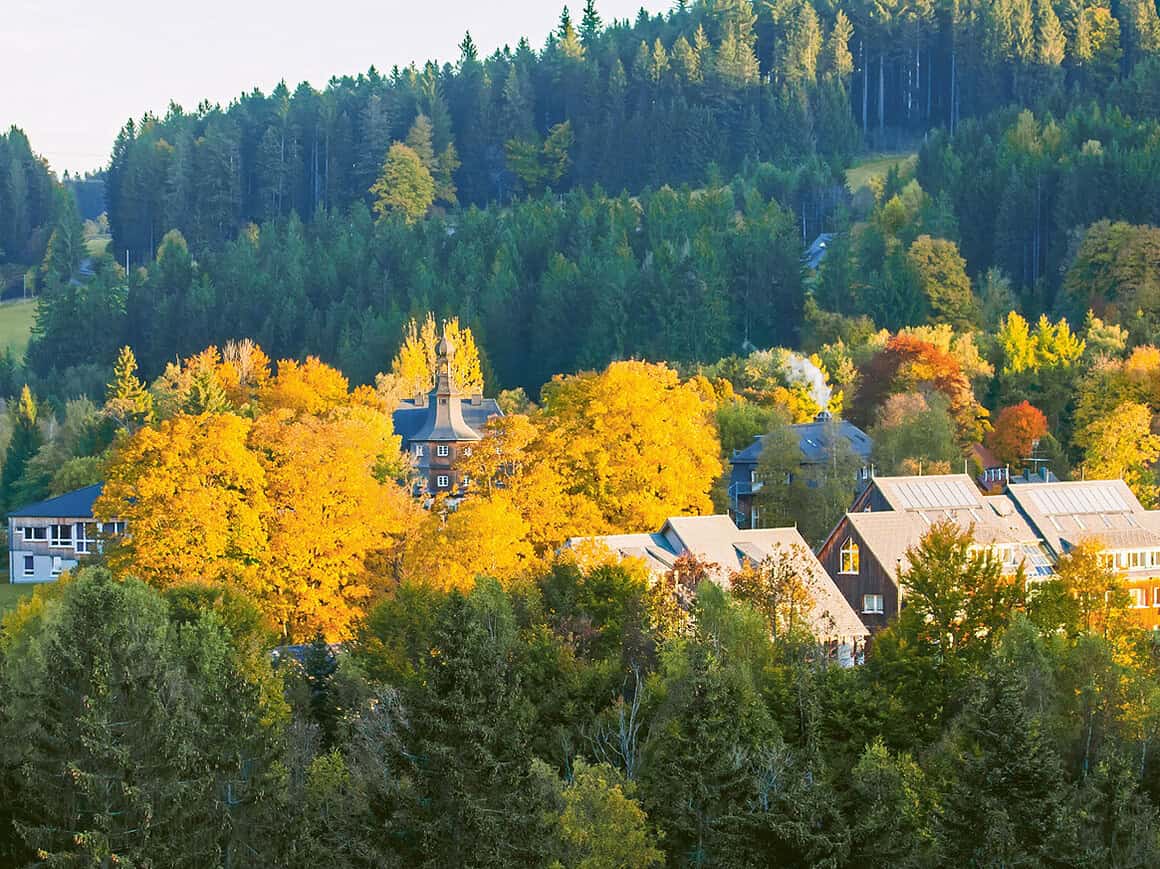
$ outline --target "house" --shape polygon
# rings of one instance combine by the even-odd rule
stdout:
[[[98,552],[103,538],[124,533],[124,522],[98,523],[93,516],[93,505],[101,493],[102,484],[96,484],[18,509],[8,513],[9,577],[11,583],[34,583],[54,581],[64,572],[73,568],[83,559]]]
[[[795,528],[740,530],[728,515],[669,518],[659,532],[570,539],[564,547],[575,549],[584,545],[601,545],[622,558],[634,558],[642,561],[655,578],[671,570],[680,556],[690,554],[702,563],[714,565],[713,580],[725,588],[729,588],[731,576],[748,564],[757,564],[770,557],[786,556],[800,559],[803,577],[816,603],[810,620],[815,636],[824,641],[845,646],[850,654],[868,635],[868,631],[821,566]]]
[[[1124,578],[1136,621],[1146,628],[1160,628],[1160,511],[1145,509],[1123,480],[1086,480],[1067,482],[1029,482],[1012,484],[1006,492],[1018,509],[1036,529],[1053,558],[1057,559],[1080,544],[1095,541],[1101,548],[1105,561]]]
[[[456,385],[452,369],[454,346],[445,335],[438,344],[435,384],[429,393],[403,402],[393,414],[394,431],[402,437],[402,448],[411,458],[417,475],[416,494],[458,494],[465,483],[456,467],[458,459],[470,453],[474,445],[481,440],[484,427],[489,419],[503,414],[496,402],[478,395],[466,395]]]
[[[981,493],[972,477],[963,474],[927,476],[879,477],[872,479],[818,551],[818,558],[846,599],[872,631],[882,630],[900,610],[902,603],[898,577],[910,567],[906,552],[918,544],[934,523],[949,520],[972,532],[977,544],[991,549],[1012,574],[1022,564],[1031,575],[1051,575],[1051,562],[1036,530],[1019,512],[1014,502],[1005,494],[990,496]]]
[[[922,477],[875,477],[820,548],[818,558],[852,607],[858,610],[870,630],[881,630],[903,605],[898,578],[909,566],[906,551],[919,543],[933,523],[948,519],[971,531],[977,546],[991,549],[1010,573],[1022,566],[1031,581],[1052,576],[1057,560],[1081,543],[1097,540],[1109,564],[1124,575],[1137,621],[1148,628],[1160,627],[1160,511],[1146,511],[1122,480],[1016,482],[1014,477],[999,495],[983,495],[968,475],[942,475]]]
[[[802,454],[801,465],[814,466],[827,462],[831,452],[831,442],[834,437],[843,438],[863,463],[858,475],[858,482],[869,480],[872,441],[862,430],[845,420],[834,419],[827,413],[821,413],[813,422],[793,425],[789,427],[797,437]],[[756,528],[760,526],[759,510],[754,504],[754,496],[766,485],[759,478],[757,469],[764,446],[764,435],[757,435],[751,445],[742,450],[736,450],[730,460],[731,470],[728,492],[730,515],[740,528]]]
[[[816,272],[819,268],[828,251],[829,245],[835,236],[833,233],[821,233],[817,237],[807,249],[803,255],[802,260],[807,269]]]

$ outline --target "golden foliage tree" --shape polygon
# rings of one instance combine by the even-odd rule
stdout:
[[[1098,479],[1123,479],[1146,507],[1154,507],[1159,497],[1152,466],[1160,455],[1160,438],[1151,432],[1152,415],[1146,406],[1132,402],[1123,402],[1110,414],[1093,420],[1074,436],[1076,444],[1084,449],[1086,476]]]
[[[528,540],[530,525],[505,493],[496,493],[492,497],[468,498],[455,510],[445,515],[435,509],[428,513],[419,531],[410,538],[403,559],[403,578],[444,591],[456,590],[469,591],[478,577],[489,577],[504,583],[527,574],[534,565],[540,565]]]
[[[558,469],[567,492],[580,495],[595,505],[611,528],[627,531],[655,530],[670,515],[710,513],[712,506],[709,491],[721,471],[720,448],[713,419],[713,407],[693,385],[682,384],[676,372],[663,364],[628,361],[612,363],[604,372],[555,377],[543,390],[543,436],[538,455]]]
[[[108,551],[109,566],[121,576],[132,575],[162,587],[195,580],[249,583],[268,555],[267,525],[271,509],[265,493],[265,473],[257,458],[246,448],[251,422],[231,414],[193,416],[181,414],[155,428],[143,428],[126,441],[109,465],[104,489],[93,509],[98,520],[123,520],[127,533]]]
[[[380,375],[377,382],[379,390],[385,397],[394,399],[409,398],[428,392],[434,383],[438,346],[441,336],[446,335],[453,348],[452,373],[456,386],[464,393],[482,393],[484,384],[479,351],[470,327],[461,327],[457,317],[450,318],[437,325],[434,315],[429,312],[422,325],[412,318],[405,330],[402,344],[392,363],[389,375]]]
[[[319,631],[332,642],[349,639],[376,588],[367,561],[389,547],[407,526],[413,507],[401,487],[380,481],[375,472],[385,452],[398,450],[398,438],[393,435],[388,416],[366,407],[346,407],[317,415],[281,407],[264,414],[255,421],[250,441],[265,471],[266,495],[270,505],[269,554],[253,589],[265,610],[288,636],[307,637]],[[302,369],[280,368],[279,379],[286,370],[297,384]]]
[[[315,359],[280,362],[272,378],[266,356],[254,345],[237,345],[220,354],[213,348],[170,370],[164,389],[175,415],[155,429],[144,428],[122,444],[111,461],[105,490],[97,505],[97,518],[125,520],[128,533],[109,551],[110,565],[122,575],[135,575],[159,587],[192,581],[230,584],[251,596],[286,637],[305,638],[321,631],[331,641],[349,639],[376,589],[371,565],[416,522],[414,505],[393,479],[400,463],[399,441],[373,390],[363,387],[351,392],[342,374]],[[198,378],[223,396],[231,391],[255,419],[244,418],[227,398],[220,413],[187,414],[178,407],[196,400]]]

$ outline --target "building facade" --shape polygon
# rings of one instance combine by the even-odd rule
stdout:
[[[466,481],[458,469],[458,462],[481,440],[484,427],[490,418],[503,415],[497,403],[478,394],[468,395],[462,392],[455,382],[452,366],[454,347],[445,335],[438,344],[435,382],[431,392],[403,402],[393,414],[394,431],[402,437],[402,448],[411,459],[415,472],[415,495],[454,495],[462,493]]]
[[[814,600],[814,609],[809,618],[814,635],[820,640],[844,646],[851,656],[869,635],[866,627],[848,604],[815,557],[796,528],[748,530],[738,528],[728,515],[671,518],[655,533],[609,535],[590,538],[573,538],[565,544],[566,548],[581,550],[588,544],[601,546],[621,558],[633,558],[642,561],[653,576],[658,577],[671,570],[682,555],[692,555],[701,563],[713,566],[712,579],[725,588],[729,588],[731,576],[748,564],[758,564],[768,558],[789,557],[796,559],[803,578]]]
[[[873,441],[862,430],[845,420],[834,419],[824,412],[811,423],[796,424],[789,427],[798,440],[802,455],[801,462],[803,467],[820,465],[828,462],[835,438],[844,440],[852,452],[861,459],[862,466],[858,474],[858,485],[864,484],[870,478],[870,459]],[[751,445],[742,450],[735,450],[730,460],[731,468],[728,490],[730,515],[739,528],[760,528],[761,519],[756,497],[766,485],[775,485],[773,481],[764,481],[759,478],[758,467],[764,447],[764,436],[758,434]]]
[[[872,631],[881,630],[896,616],[905,602],[898,578],[909,568],[908,551],[919,544],[934,523],[950,520],[971,533],[977,546],[991,550],[1010,574],[1022,567],[1030,582],[1051,577],[1057,560],[1082,542],[1097,541],[1108,563],[1123,575],[1137,621],[1146,628],[1160,627],[1160,511],[1146,511],[1121,480],[1060,482],[1009,482],[998,495],[983,494],[967,474],[918,477],[878,477],[871,481],[818,551],[818,558],[843,595]]]
[[[9,578],[11,583],[38,583],[54,581],[64,572],[73,569],[86,558],[98,553],[104,539],[124,533],[123,522],[100,523],[94,520],[92,506],[101,493],[102,485],[97,484],[12,511],[8,516]]]

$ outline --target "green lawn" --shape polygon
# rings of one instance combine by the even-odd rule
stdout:
[[[31,595],[35,585],[31,584],[10,584],[5,576],[0,579],[0,617],[10,610],[15,609],[19,602]]]
[[[901,153],[872,155],[858,162],[846,170],[847,188],[853,193],[868,185],[872,178],[879,177],[884,177],[893,166],[898,166],[901,171],[913,171],[918,156],[912,152]]]
[[[35,300],[22,300],[0,304],[0,352],[9,348],[18,358],[23,356],[28,345],[31,329],[34,322],[36,306]]]

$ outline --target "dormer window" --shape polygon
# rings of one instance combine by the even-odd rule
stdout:
[[[438,457],[448,457],[450,453],[450,447],[445,444],[439,444],[436,449]]]
[[[845,574],[858,574],[860,571],[860,546],[849,537],[842,546],[840,550],[840,573]]]

